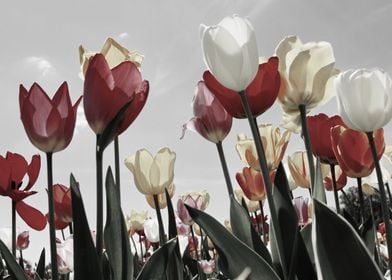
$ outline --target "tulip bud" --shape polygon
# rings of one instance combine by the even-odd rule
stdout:
[[[146,220],[148,216],[148,212],[147,211],[143,211],[139,212],[132,210],[130,215],[128,215],[126,220],[127,224],[128,231],[133,231],[138,232],[143,230],[144,228],[144,223]]]
[[[144,232],[147,239],[149,241],[153,243],[155,243],[159,242],[159,227],[158,220],[154,218],[155,219],[147,219],[144,223]]]
[[[22,250],[26,249],[29,245],[30,244],[29,235],[29,231],[24,231],[19,234],[18,234],[16,242],[16,249],[18,250]]]

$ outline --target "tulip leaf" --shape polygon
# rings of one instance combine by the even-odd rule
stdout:
[[[243,242],[249,247],[256,251],[268,264],[272,266],[272,261],[271,256],[268,250],[262,241],[259,235],[255,230],[252,225],[248,214],[241,204],[240,205],[232,195],[230,198],[230,219],[232,230],[234,235]]]
[[[314,270],[298,228],[298,218],[291,199],[288,181],[286,175],[282,162],[278,168],[275,178],[273,192],[273,197],[275,204],[280,230],[285,233],[283,240],[283,245],[286,263],[290,266],[287,267],[287,275],[297,275],[299,279],[316,279],[316,274]]]
[[[373,220],[371,215],[363,225],[361,235],[364,242],[367,248],[371,255],[373,255],[375,251],[376,245],[375,247],[376,229],[375,231]]]
[[[245,268],[249,267],[252,270],[247,280],[263,279],[265,280],[280,279],[279,277],[270,265],[254,251],[232,234],[221,224],[209,215],[199,210],[190,207],[186,205],[186,207],[193,220],[203,229],[212,241],[219,254],[222,266],[225,266],[221,269],[226,272],[228,278],[235,278],[242,273]]]
[[[321,165],[319,157],[316,157],[316,162],[315,177],[313,189],[313,197],[326,204],[327,203],[325,190],[323,182],[323,178],[321,170]]]
[[[175,247],[177,243],[177,238],[173,238],[164,244],[164,245],[154,252],[148,261],[143,267],[136,279],[137,280],[166,279],[166,270],[168,265],[169,259],[173,257]]]
[[[343,218],[330,209],[322,202],[314,198],[314,216],[312,234],[314,252],[318,277],[320,279],[326,279],[330,280],[339,279],[384,279],[378,268],[358,234],[348,222]]]
[[[42,279],[44,278],[45,272],[45,248],[43,248],[41,252],[41,253],[36,269],[36,274]]]
[[[74,229],[74,233],[73,237],[74,241],[74,280],[87,279],[103,280],[101,266],[98,261],[97,253],[92,238],[81,195],[78,185],[73,175],[71,173],[70,183],[71,187],[72,207]]]
[[[129,239],[124,217],[121,208],[117,186],[116,186],[110,166],[107,171],[105,184],[107,196],[107,218],[104,232],[104,236],[109,262],[113,275],[113,280],[129,280],[133,279],[133,255],[131,251]]]
[[[175,238],[177,235],[177,228],[175,216],[173,206],[171,200],[171,198],[166,188],[165,190],[165,195],[167,204],[168,218],[169,222],[168,229],[169,239]]]
[[[99,137],[98,141],[97,146],[98,151],[102,153],[105,149],[113,140],[117,135],[118,129],[121,123],[124,118],[125,113],[130,106],[132,102],[132,100],[128,102],[117,112],[117,113],[115,117],[112,119]]]
[[[312,264],[314,265],[315,264],[313,251],[312,236],[312,223],[308,223],[310,224],[305,225],[300,232],[305,246],[309,256]]]
[[[2,240],[0,240],[0,252],[5,261],[6,264],[10,272],[14,277],[17,280],[28,280],[28,278],[25,274],[23,270],[16,261],[15,258],[9,250]],[[0,258],[0,262],[2,261]]]

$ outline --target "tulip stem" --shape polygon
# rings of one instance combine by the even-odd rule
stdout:
[[[120,173],[119,154],[119,136],[116,136],[114,140],[114,148],[115,166],[115,179],[116,185],[118,189],[118,198],[121,203],[121,196],[120,177]]]
[[[158,221],[159,229],[159,236],[160,246],[163,246],[165,243],[165,233],[163,225],[162,217],[161,214],[160,207],[158,199],[158,195],[153,195],[154,203],[155,208]]]
[[[52,280],[58,280],[58,274],[57,257],[56,242],[55,223],[54,214],[53,191],[53,169],[52,152],[46,152],[47,164],[47,171],[48,193],[48,197],[49,219],[49,226],[50,242],[51,258]]]
[[[332,180],[332,184],[334,193],[335,204],[337,213],[340,214],[341,214],[339,199],[338,194],[336,179],[335,169],[335,165],[334,164],[330,164],[330,168]]]
[[[365,221],[365,211],[364,198],[362,186],[362,178],[360,177],[358,177],[357,180],[358,194],[359,198],[360,208],[361,217],[362,225]]]
[[[392,202],[392,197],[389,185],[388,181],[387,183],[386,181],[385,185],[388,193],[389,201]]]
[[[302,135],[302,136],[304,140],[306,150],[309,164],[310,177],[311,181],[311,190],[313,191],[315,176],[315,167],[313,157],[312,150],[309,133],[306,115],[306,106],[305,104],[301,104],[300,106],[299,104],[299,109],[301,117]]]
[[[279,258],[283,273],[285,279],[287,279],[288,270],[284,253],[282,234],[281,234],[278,216],[277,214],[272,192],[272,184],[270,179],[269,172],[267,165],[265,154],[261,141],[258,128],[257,123],[253,116],[246,96],[244,91],[240,91],[239,94],[241,98],[242,104],[246,113],[250,127],[252,132],[260,166],[264,180],[270,212],[272,223],[271,222],[275,235],[275,240]]]
[[[234,193],[233,194],[233,189],[229,173],[228,169],[227,164],[224,153],[222,143],[220,140],[218,143],[216,143],[217,148],[219,156],[223,171],[226,183],[228,194],[229,192],[229,197],[233,197]]]
[[[263,240],[264,244],[267,245],[268,241],[267,237],[267,233],[265,219],[263,207],[263,204],[261,200],[259,201],[259,205],[260,211],[262,224]],[[257,219],[257,216],[256,217]]]
[[[193,228],[193,225],[191,225],[190,228],[192,239],[194,246],[193,246],[195,250],[196,258],[197,262],[198,261],[200,260],[198,252],[198,248],[197,244],[196,239]]]
[[[377,236],[376,223],[373,208],[373,202],[371,194],[368,198],[369,199],[370,209],[370,213],[371,215],[373,232],[376,240],[376,247],[377,259],[375,256],[375,260],[381,271],[383,270],[380,263],[381,256],[380,249],[380,244],[379,239]]]
[[[388,255],[392,256],[392,236],[391,225],[390,221],[389,208],[387,204],[387,200],[384,186],[382,174],[380,166],[378,159],[377,152],[373,136],[373,132],[366,132],[367,135],[373,158],[375,164],[376,174],[378,179],[380,196],[381,200],[381,206],[382,210],[383,218],[385,225],[387,243]],[[390,257],[388,260],[388,266],[390,271],[392,271],[392,258]]]
[[[261,229],[259,224],[257,220],[257,211],[255,211],[254,213],[253,211],[253,216],[252,216],[255,221],[257,229],[259,236],[263,235],[262,234],[262,229]]]
[[[15,258],[16,256],[16,203],[13,199],[12,201],[12,253]]]
[[[99,139],[101,135],[97,134],[96,157],[96,183],[97,193],[96,200],[97,198],[96,205],[97,210],[96,217],[96,247],[98,259],[98,263],[101,264],[102,262],[103,238],[103,151],[99,147]]]

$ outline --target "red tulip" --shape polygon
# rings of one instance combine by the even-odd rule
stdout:
[[[105,58],[102,54],[96,54],[90,61],[85,77],[84,88],[84,109],[86,118],[90,126],[96,134],[101,134],[107,126],[115,117],[120,110],[129,102],[131,103],[125,113],[124,117],[116,131],[116,135],[120,134],[129,127],[139,114],[144,106],[149,92],[149,84],[147,80],[142,80],[142,76],[135,64],[129,61],[122,62],[111,70]]]
[[[25,249],[29,246],[30,242],[29,237],[29,231],[24,231],[19,234],[18,234],[16,242],[16,249],[20,250],[24,250]]]
[[[216,97],[212,94],[203,81],[200,81],[196,88],[192,106],[193,106],[194,117],[190,119],[187,123],[183,125],[183,134],[181,138],[184,136],[186,130],[189,129],[197,132],[206,139],[214,143],[218,143],[224,139],[230,131],[232,124],[232,118],[225,109]]]
[[[263,201],[266,197],[264,181],[262,176],[260,172],[253,169],[249,167],[244,167],[242,171],[236,174],[236,179],[239,185],[247,198],[252,201]],[[273,183],[275,176],[276,170],[270,172],[270,178]]]
[[[345,173],[342,170],[338,164],[335,168],[336,184],[337,190],[341,190],[342,188],[346,186],[347,182],[347,177]],[[333,187],[332,176],[331,171],[324,179],[324,185],[325,189],[329,191],[333,191]]]
[[[48,96],[44,90],[36,83],[32,85],[29,91],[22,85],[20,85],[19,100],[21,119],[28,137],[33,145],[44,152],[56,152],[65,149],[69,144],[73,136],[76,119],[77,108],[81,100],[81,96],[73,106],[72,106],[66,81],[58,89],[52,100]]]
[[[309,199],[308,197],[304,198],[301,196],[293,199],[293,205],[295,210],[297,214],[298,219],[298,223],[300,226],[304,226],[305,225],[310,221],[309,216]]]
[[[260,115],[273,105],[278,95],[280,84],[280,76],[278,70],[278,66],[279,62],[277,57],[271,57],[268,62],[260,64],[256,76],[249,86],[246,88],[245,93],[251,109],[252,114],[255,118]],[[236,118],[247,118],[241,101],[240,95],[236,92],[225,87],[219,83],[209,71],[204,71],[203,78],[207,86],[218,99],[229,113]]]
[[[72,221],[72,211],[71,194],[71,190],[65,186],[60,184],[54,184],[53,187],[54,213],[55,211],[55,228],[60,230],[66,228]]]
[[[0,195],[10,197],[15,202],[16,210],[23,220],[32,228],[38,230],[43,230],[46,225],[46,220],[44,215],[38,210],[26,204],[23,200],[27,197],[36,193],[36,192],[30,190],[35,183],[38,177],[40,169],[40,155],[34,155],[29,165],[24,158],[19,154],[7,152],[6,157],[0,156]],[[27,174],[29,180],[26,186],[22,190],[23,179]]]
[[[319,114],[315,116],[311,116],[307,117],[310,138],[312,149],[313,154],[320,157],[320,161],[323,163],[336,165],[337,161],[334,153],[332,148],[331,137],[331,128],[335,126],[340,125],[346,127],[343,122],[340,116],[329,117],[325,114]]]
[[[349,177],[356,178],[369,176],[374,168],[374,163],[371,152],[367,136],[365,133],[357,131],[341,126],[336,126],[331,129],[332,148],[338,163],[341,168]],[[373,134],[378,157],[380,160],[385,148],[383,129],[378,129]]]

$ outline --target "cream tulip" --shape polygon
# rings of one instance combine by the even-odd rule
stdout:
[[[127,215],[126,223],[129,232],[141,231],[144,227],[144,223],[148,216],[148,212],[146,211],[141,211],[139,212],[132,210],[130,215]]]
[[[368,69],[349,70],[339,74],[335,82],[338,104],[338,110],[345,124],[351,129],[364,132],[371,132],[386,125],[392,119],[392,79],[387,73],[380,69],[376,68]]]
[[[331,99],[335,94],[332,78],[339,72],[335,67],[335,59],[331,45],[327,42],[309,42],[304,45],[297,36],[290,36],[283,39],[278,45],[275,51],[279,59],[279,70],[281,77],[281,84],[278,97],[278,100],[284,112],[283,117],[283,127],[297,133],[301,131],[299,105],[305,105],[307,113],[317,106],[325,103]]]
[[[215,26],[209,26],[201,25],[200,29],[202,45],[202,49],[205,63],[216,79],[224,86],[237,92],[245,90],[255,77],[258,70],[259,62],[257,44],[254,30],[252,25],[248,20],[237,15],[226,17]]]
[[[157,198],[158,198],[158,201],[160,209],[162,209],[166,208],[167,204],[166,195],[164,191],[163,193],[159,194]],[[147,201],[151,208],[155,209],[155,206],[154,199],[153,195],[145,195],[146,201]],[[171,199],[174,195],[175,191],[175,184],[173,183],[167,188],[170,197]]]
[[[154,219],[147,219],[144,223],[144,232],[148,241],[155,243],[159,242],[159,226],[158,221],[155,217]]]
[[[141,66],[141,64],[144,58],[144,55],[137,51],[130,51],[121,45],[113,39],[109,37],[105,42],[100,53],[104,55],[110,69],[125,61],[132,61],[139,69]],[[97,53],[88,51],[80,44],[79,50],[79,54],[81,69],[80,77],[84,79],[88,66],[90,57],[91,58]]]
[[[138,150],[136,154],[132,155],[125,159],[125,164],[132,173],[133,173],[135,185],[140,192],[145,195],[157,195],[162,193],[173,183],[174,173],[174,165],[176,157],[176,154],[168,148],[161,148],[154,157],[145,149]]]

